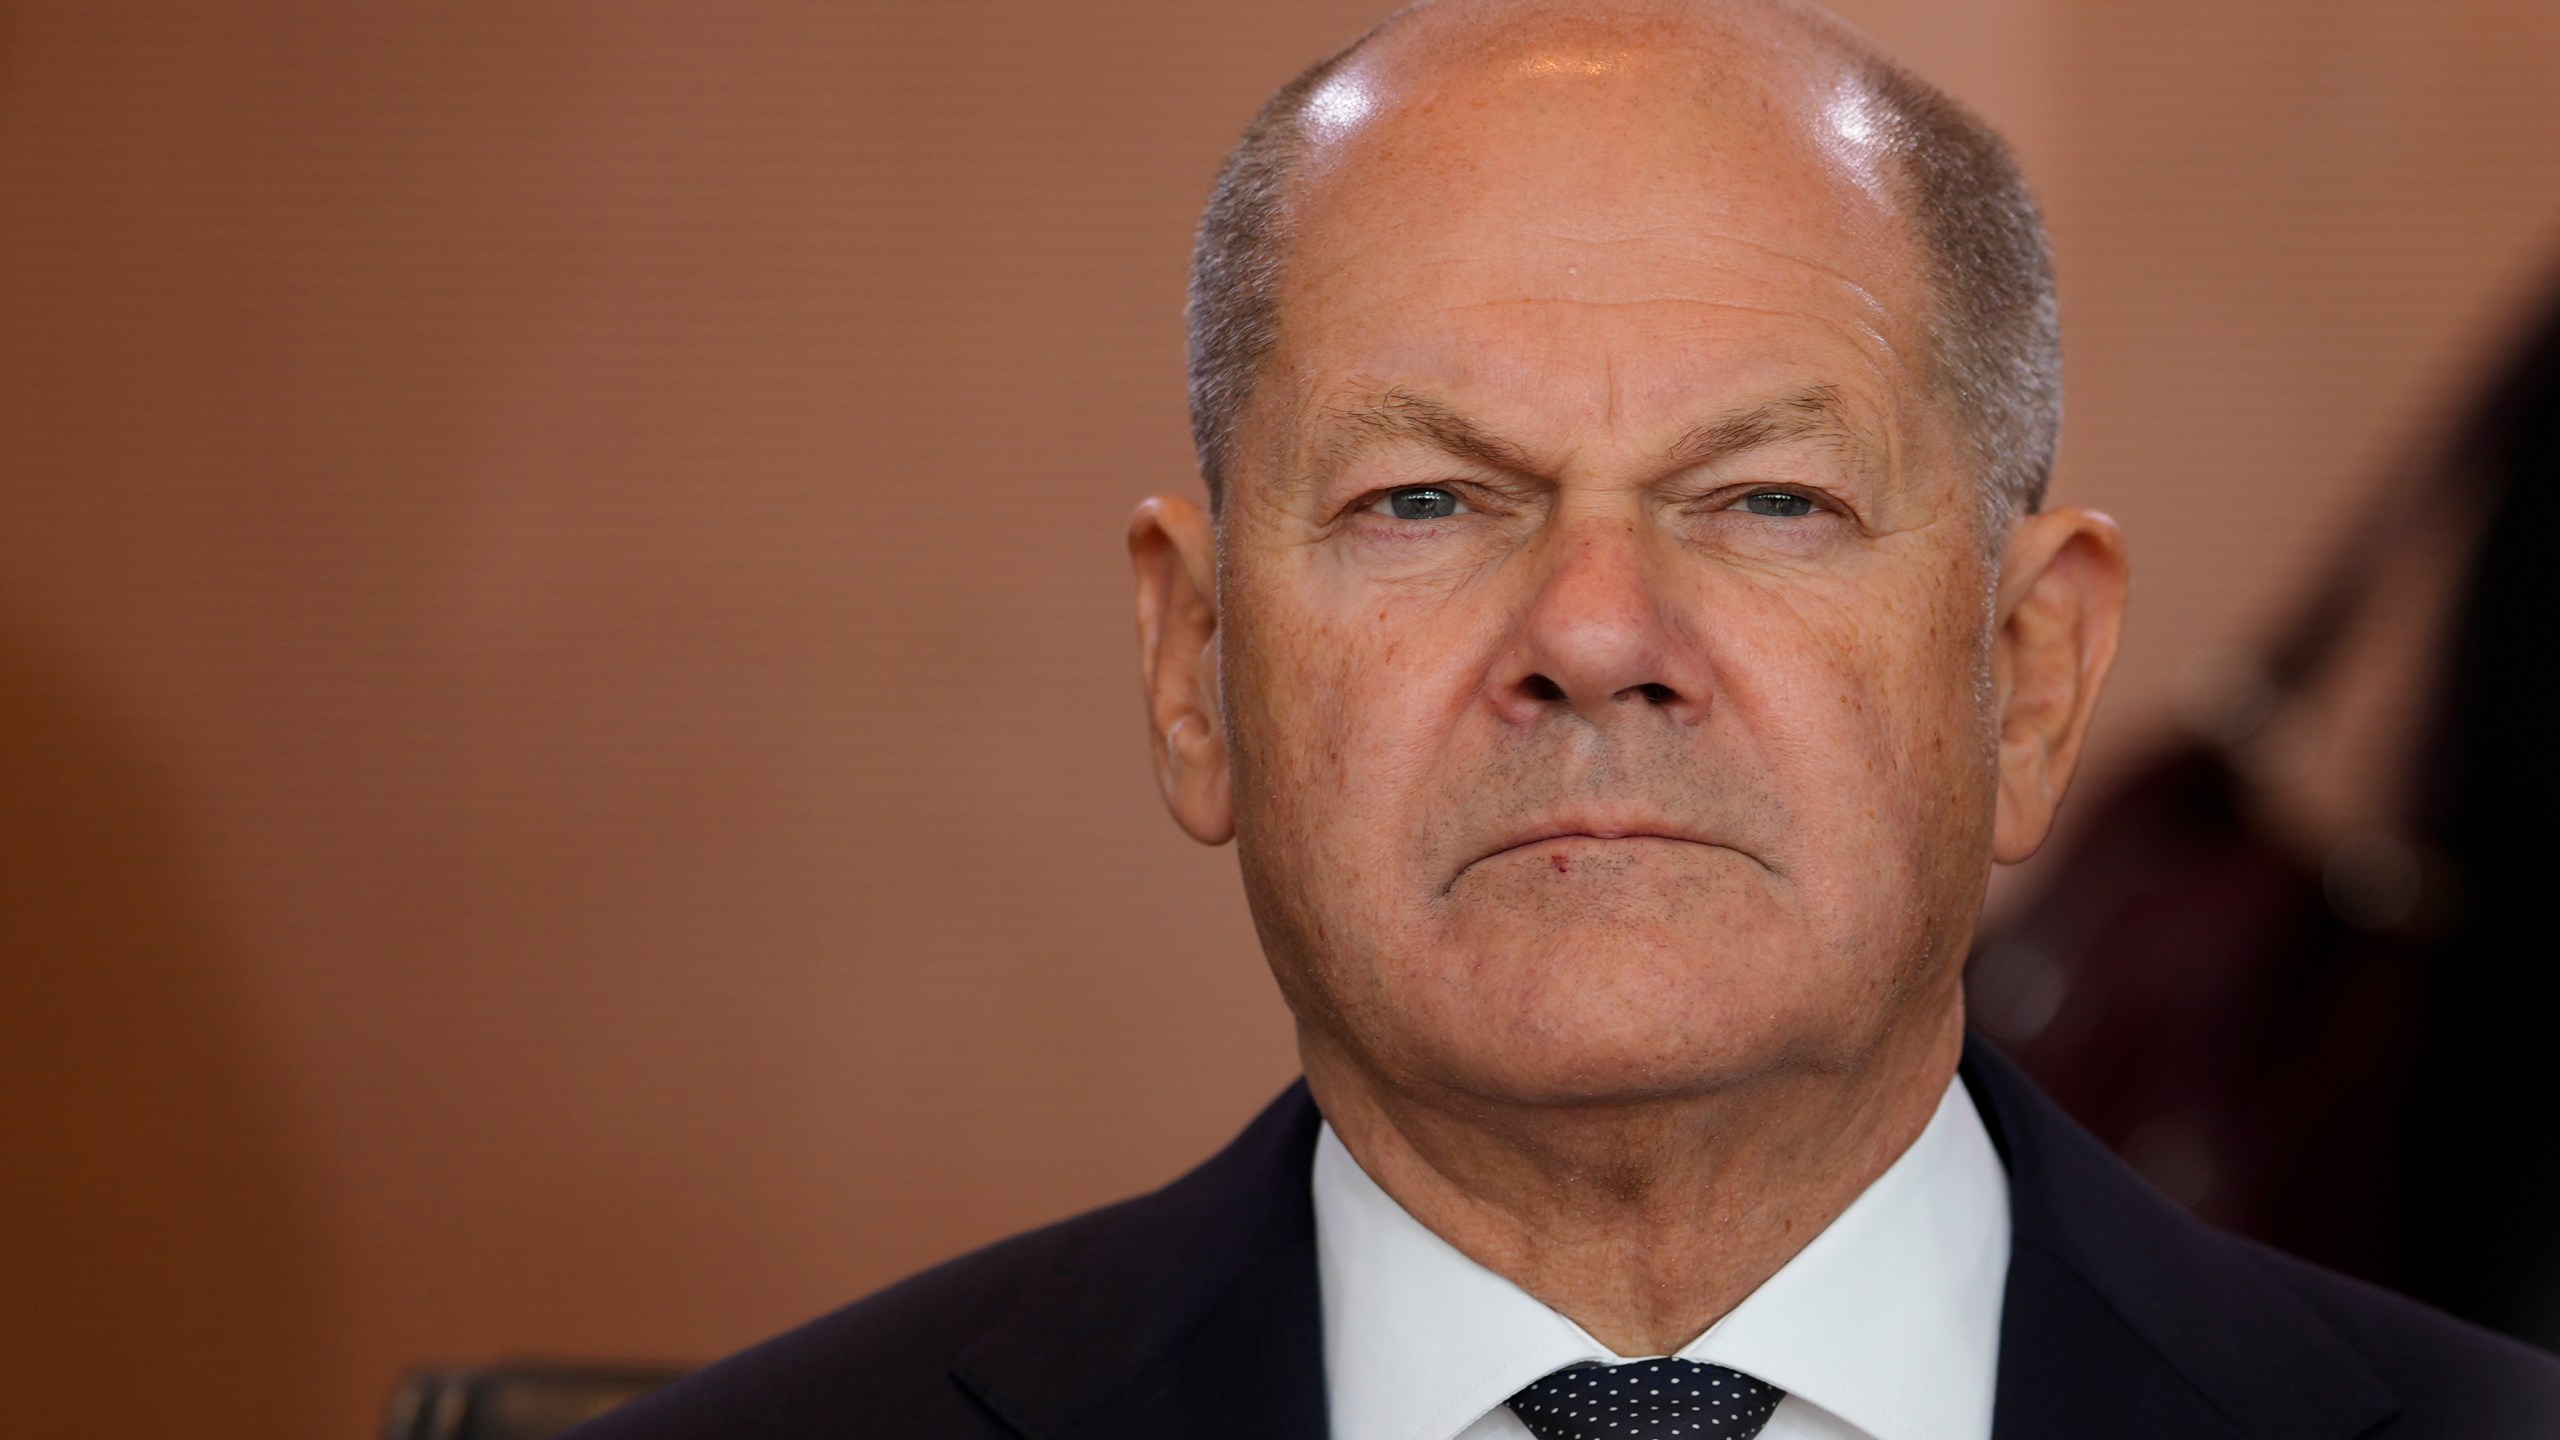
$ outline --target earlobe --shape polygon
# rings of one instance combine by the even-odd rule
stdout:
[[[1197,505],[1183,498],[1157,496],[1142,502],[1131,517],[1127,538],[1135,575],[1142,686],[1149,719],[1157,774],[1170,811],[1185,831],[1204,844],[1221,844],[1233,836],[1232,791],[1219,691],[1215,527]]]
[[[1994,637],[1994,672],[1999,731],[1999,784],[1992,850],[1999,863],[2016,863],[2033,856],[2049,832],[2076,765],[2117,647],[2130,577],[2122,533],[2112,519],[2096,511],[2068,509],[2030,515],[2019,522],[2005,551]]]

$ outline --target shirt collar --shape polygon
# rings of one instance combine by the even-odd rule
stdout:
[[[1965,1088],[1953,1080],[1922,1135],[1838,1217],[1737,1307],[1679,1354],[1750,1373],[1882,1440],[1985,1440],[1990,1431],[2001,1300],[2010,1246],[2006,1174]],[[1313,1186],[1329,1403],[1335,1440],[1451,1440],[1524,1386],[1570,1364],[1621,1360],[1566,1317],[1456,1250],[1413,1218],[1366,1175],[1327,1125],[1317,1141]]]

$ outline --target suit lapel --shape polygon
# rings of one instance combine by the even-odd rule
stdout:
[[[2342,1336],[2274,1277],[2252,1248],[2197,1222],[2159,1195],[2057,1109],[2005,1060],[1977,1040],[1968,1043],[1963,1075],[2009,1168],[2013,1239],[2003,1318],[1993,1440],[2098,1440],[2169,1435],[2257,1440],[2341,1440],[2364,1432],[2396,1412],[2396,1402]]]
[[[2173,1435],[2199,1440],[2348,1440],[2389,1418],[2397,1404],[2342,1336],[2276,1279],[2249,1246],[2206,1228],[2159,1196],[2044,1098],[2006,1061],[1977,1040],[1968,1044],[1963,1076],[2009,1169],[2013,1240],[2003,1319],[1993,1440],[2128,1440]],[[1240,1440],[1324,1440],[1326,1410],[1309,1173],[1319,1118],[1302,1084],[1294,1085],[1219,1156],[1166,1189],[1093,1218],[1089,1233],[962,1356],[954,1378],[1027,1440],[1137,1440],[1214,1435]]]
[[[1213,1435],[1241,1440],[1323,1440],[1327,1429],[1310,1174],[1319,1117],[1303,1083],[1295,1084],[1223,1152],[1170,1187],[1095,1217],[1086,1242],[1030,1287],[1022,1301],[978,1339],[954,1368],[955,1379],[1028,1440],[1136,1440]]]

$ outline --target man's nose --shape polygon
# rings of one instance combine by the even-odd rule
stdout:
[[[1678,620],[1643,535],[1617,524],[1555,537],[1549,560],[1507,649],[1490,678],[1492,702],[1505,719],[1528,724],[1558,713],[1572,713],[1598,726],[1648,713],[1691,725],[1704,719],[1709,705],[1710,668],[1694,638]]]

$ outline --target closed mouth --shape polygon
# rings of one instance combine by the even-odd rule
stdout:
[[[1566,825],[1539,829],[1510,840],[1463,865],[1441,889],[1445,896],[1466,873],[1489,861],[1560,841],[1626,842],[1657,842],[1725,849],[1732,848],[1703,838],[1666,829],[1637,826],[1577,826]]]

